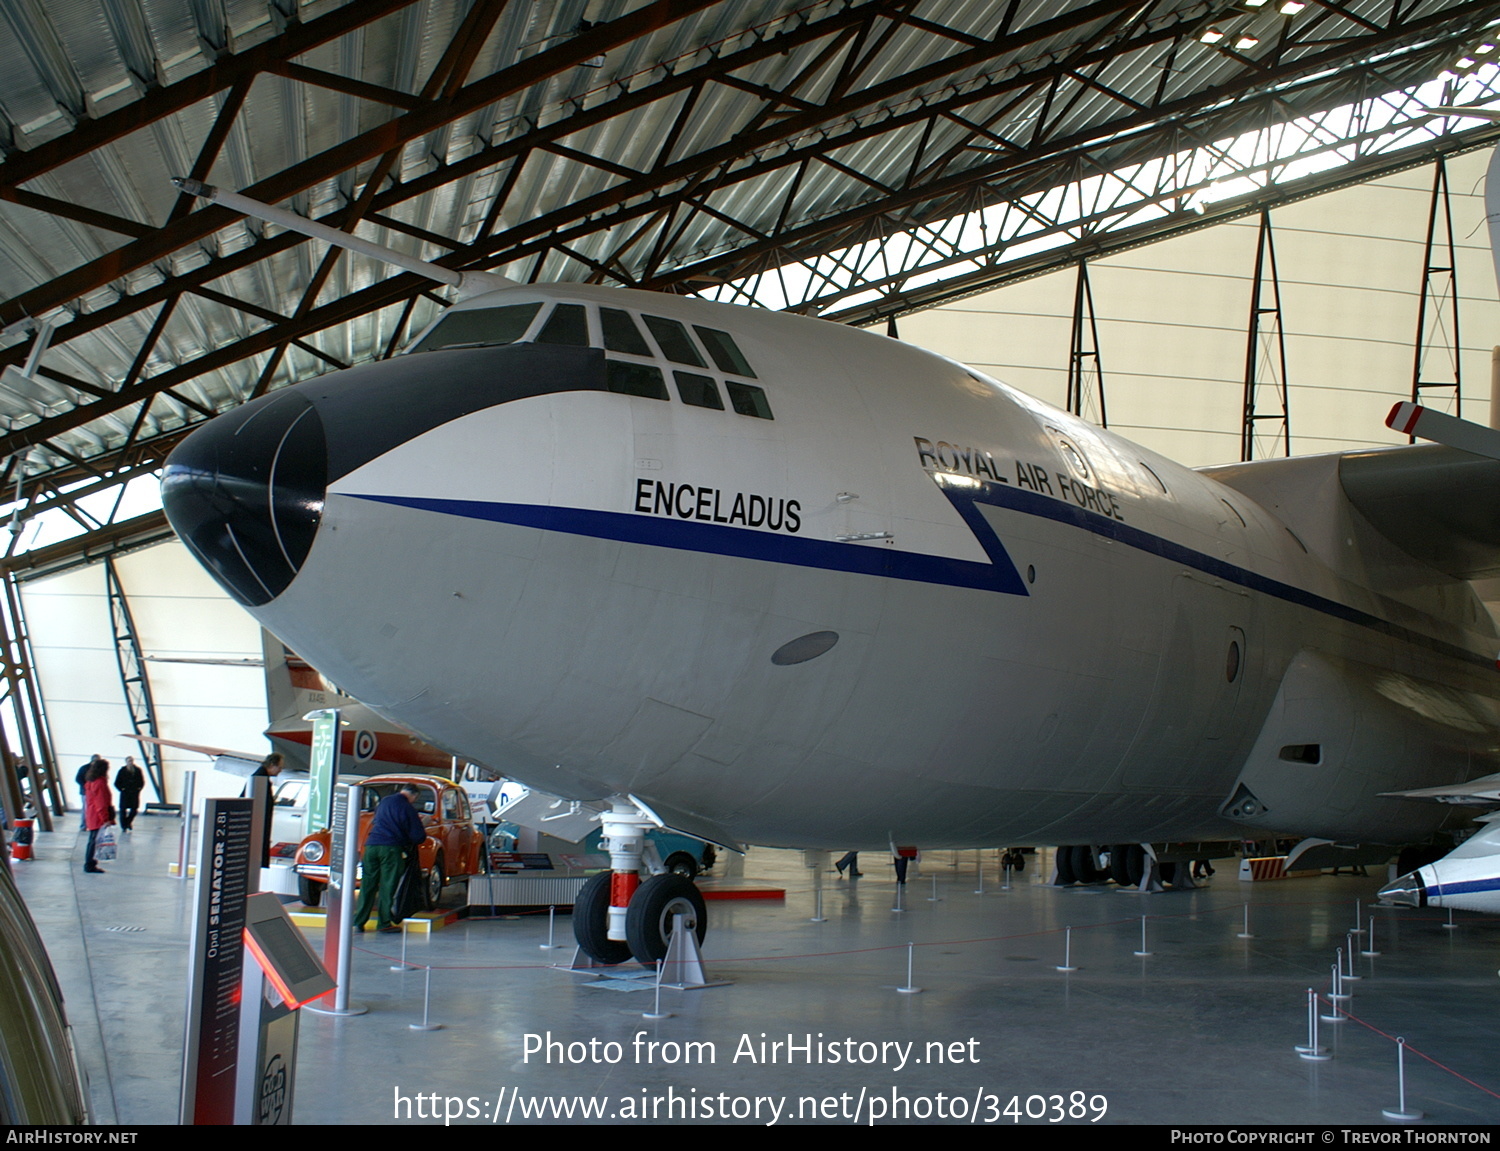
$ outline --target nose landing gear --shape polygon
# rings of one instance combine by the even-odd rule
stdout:
[[[617,800],[600,819],[611,856],[611,871],[592,877],[579,892],[572,914],[575,938],[580,948],[599,963],[614,965],[633,957],[642,964],[653,967],[666,956],[678,914],[700,944],[706,935],[707,921],[705,903],[694,882],[682,875],[663,869],[653,847],[648,862],[645,832],[658,824],[632,802]],[[643,870],[657,872],[641,880]]]

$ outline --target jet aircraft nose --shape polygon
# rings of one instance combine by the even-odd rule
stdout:
[[[328,477],[328,452],[323,422],[313,404],[298,390],[287,390],[255,401],[218,418],[185,439],[169,456],[162,481],[163,504],[173,529],[226,590],[244,606],[260,606],[276,598],[293,580],[309,552],[321,518]]]
[[[365,463],[446,422],[491,407],[551,393],[609,390],[603,351],[589,347],[517,344],[405,355],[336,372],[256,400],[219,417],[185,439],[168,458],[162,485],[163,502],[172,528],[231,595],[247,608],[265,605],[284,593],[306,560],[323,517],[327,489]]]
[[[1426,887],[1418,872],[1414,871],[1398,878],[1380,890],[1378,898],[1399,905],[1416,908],[1426,906]]]

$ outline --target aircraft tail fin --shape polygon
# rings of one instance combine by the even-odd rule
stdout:
[[[263,628],[261,632],[267,702],[267,713],[273,724],[276,720],[291,718],[296,705],[295,692],[292,686],[288,664],[288,650],[282,642]]]
[[[314,668],[284,645],[277,637],[262,628],[262,642],[267,700],[267,713],[273,727],[285,721],[300,721],[311,707],[337,705],[340,699],[337,689]],[[322,693],[309,698],[308,692]]]
[[[1401,433],[1442,444],[1486,458],[1500,460],[1500,431],[1469,421],[1445,414],[1412,402],[1398,402],[1386,418],[1386,426]]]

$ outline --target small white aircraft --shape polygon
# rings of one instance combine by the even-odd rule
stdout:
[[[426,273],[469,292],[399,357],[323,376],[235,409],[186,439],[167,463],[162,494],[175,530],[237,601],[356,697],[438,746],[565,799],[603,802],[614,871],[585,887],[573,916],[580,944],[602,962],[660,958],[675,911],[705,923],[697,890],[679,875],[642,876],[642,831],[658,824],[715,842],[823,848],[1138,843],[1290,835],[1391,846],[1424,840],[1453,819],[1453,810],[1381,793],[1454,784],[1500,767],[1500,635],[1467,580],[1500,572],[1500,462],[1436,444],[1189,470],[952,361],[881,335],[793,315],[584,284],[518,285],[426,265]],[[196,194],[313,232],[300,218],[186,181]]]
[[[1500,775],[1490,775],[1452,786],[1421,789],[1400,793],[1403,797],[1428,800],[1451,805],[1489,809],[1489,814],[1473,817],[1483,826],[1449,853],[1404,874],[1383,887],[1379,894],[1383,901],[1409,907],[1443,907],[1494,914],[1500,913],[1500,810]],[[1492,445],[1474,445],[1477,451]],[[1500,448],[1500,436],[1494,445]]]
[[[1380,898],[1385,901],[1409,907],[1444,907],[1493,914],[1500,913],[1500,825],[1495,822],[1500,814],[1478,817],[1487,826],[1439,860],[1408,872],[1381,889]]]

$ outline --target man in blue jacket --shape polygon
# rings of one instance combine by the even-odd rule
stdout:
[[[363,932],[372,909],[376,909],[379,932],[399,933],[393,906],[397,884],[407,864],[408,853],[416,850],[428,835],[414,806],[420,792],[416,785],[407,784],[380,802],[373,817],[362,855],[363,869],[360,898],[354,918],[354,931]]]

